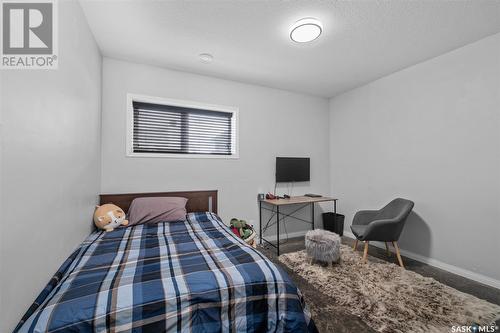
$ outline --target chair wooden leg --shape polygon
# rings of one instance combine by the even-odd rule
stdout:
[[[391,255],[391,253],[389,249],[388,242],[385,242],[386,249],[387,253],[387,256],[390,257]]]
[[[365,241],[364,250],[363,258],[363,262],[366,262],[367,261],[368,251],[369,242],[367,241]]]
[[[354,252],[355,251],[357,250],[358,242],[358,241],[356,238],[353,248]]]
[[[392,242],[393,245],[396,251],[397,258],[400,266],[403,268],[404,268],[403,260],[402,259],[400,254],[400,250],[398,245],[397,242]]]

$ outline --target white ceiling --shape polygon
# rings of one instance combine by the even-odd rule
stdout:
[[[80,0],[88,21],[104,56],[234,80],[330,97],[340,93],[500,31],[500,1],[492,0],[447,1],[443,0],[425,1],[190,1],[95,1]],[[323,22],[324,31],[320,38],[308,44],[296,44],[289,39],[289,28],[297,19],[314,16]],[[210,64],[201,63],[198,57],[199,53],[211,53],[215,60]]]

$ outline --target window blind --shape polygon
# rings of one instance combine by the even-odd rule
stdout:
[[[233,113],[175,106],[154,104],[133,101],[133,153],[160,153],[193,154],[233,155],[232,121]]]

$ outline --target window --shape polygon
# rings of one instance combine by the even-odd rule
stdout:
[[[129,130],[129,137],[127,141],[128,156],[189,157],[237,157],[237,142],[236,138],[237,126],[237,109],[231,107],[204,105],[199,103],[129,95],[129,112],[128,116]]]

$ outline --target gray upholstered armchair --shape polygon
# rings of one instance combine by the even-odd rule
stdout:
[[[357,212],[354,217],[351,229],[356,239],[354,246],[355,251],[357,247],[358,241],[365,241],[363,260],[367,260],[369,241],[381,241],[385,243],[388,254],[390,254],[388,245],[388,241],[393,243],[400,266],[404,267],[397,242],[403,229],[405,222],[415,203],[407,199],[397,198],[392,201],[380,210],[366,210]]]

